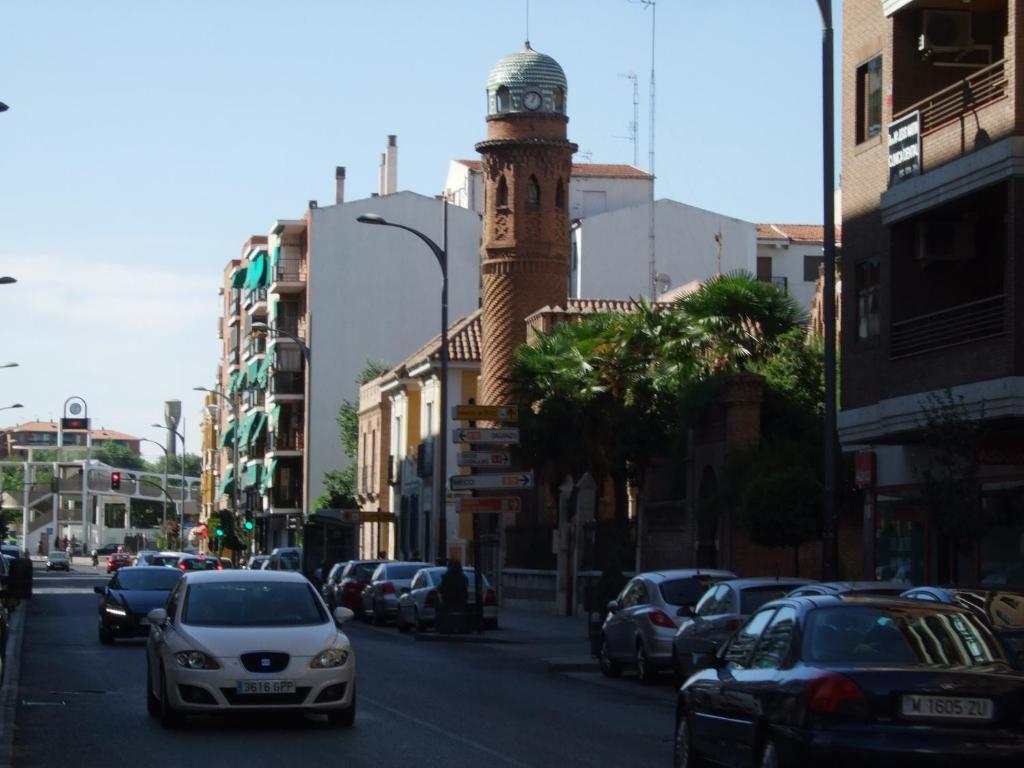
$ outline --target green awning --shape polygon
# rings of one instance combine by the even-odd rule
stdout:
[[[230,374],[228,381],[227,390],[227,394],[230,395],[234,394],[237,391],[239,382],[238,381],[238,371]]]
[[[255,452],[259,441],[264,437],[267,423],[267,416],[265,412],[261,411],[257,413],[249,434],[249,444],[250,452]]]
[[[235,425],[233,422],[229,422],[227,427],[223,431],[219,442],[218,443],[218,448],[224,448],[233,445],[233,440]]]
[[[257,377],[257,386],[262,389],[266,388],[270,361],[270,355],[265,355],[259,367]]]
[[[249,388],[253,387],[257,385],[259,370],[261,363],[259,359],[249,364],[246,368],[246,383]]]
[[[271,458],[267,464],[264,476],[264,487],[267,488],[273,487],[275,473],[277,462],[277,458]]]
[[[255,418],[256,412],[248,414],[243,420],[238,435],[238,444],[243,451],[248,446],[249,434]]]
[[[259,485],[261,473],[263,466],[257,463],[254,463],[247,466],[244,475],[243,487],[248,488]]]
[[[255,289],[265,286],[264,282],[267,271],[267,256],[266,251],[260,249],[249,261],[245,283],[246,287],[250,289]]]
[[[218,488],[218,495],[230,494],[233,490],[234,472],[234,466],[229,465],[224,475]]]
[[[244,287],[246,283],[247,269],[243,267],[234,273],[231,279],[231,287],[237,289]]]
[[[276,430],[278,426],[281,412],[281,406],[279,402],[272,408],[268,415],[268,427],[272,430]]]

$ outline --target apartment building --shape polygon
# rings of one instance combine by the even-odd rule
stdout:
[[[843,247],[841,263],[845,298],[842,309],[840,440],[845,451],[857,451],[857,481],[864,497],[864,575],[924,582],[1008,583],[1024,575],[1024,382],[1024,309],[1018,299],[1022,294],[1024,112],[1017,83],[1024,3],[1014,0],[845,0],[843,55]],[[974,479],[959,509],[948,509],[950,495],[935,492]],[[943,423],[960,429],[959,448],[935,429]]]
[[[59,424],[53,420],[25,422],[0,431],[0,458],[18,454],[18,448],[54,449],[58,446]],[[138,454],[140,453],[140,438],[114,430],[102,428],[90,430],[65,430],[62,436],[63,446],[85,448],[88,442],[95,448],[107,445],[118,445]]]

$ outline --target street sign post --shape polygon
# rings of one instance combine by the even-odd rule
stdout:
[[[533,470],[507,474],[480,474],[451,476],[450,481],[450,487],[454,490],[465,489],[478,490],[491,489],[514,490],[523,490],[533,488],[534,482]]]
[[[516,513],[521,510],[521,499],[516,496],[507,496],[503,497],[484,497],[460,498],[456,500],[456,509],[459,514],[486,514],[510,512]]]
[[[511,466],[511,457],[508,451],[462,451],[457,456],[457,465],[461,467],[482,467],[503,468]]]
[[[511,422],[518,421],[518,406],[462,405],[457,405],[452,408],[452,416],[455,420]]]
[[[453,430],[453,443],[487,444],[504,444],[519,445],[519,428],[491,429],[479,429],[457,428]]]

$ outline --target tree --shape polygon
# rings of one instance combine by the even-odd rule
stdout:
[[[128,469],[149,470],[149,465],[145,459],[124,445],[113,442],[104,442],[93,446],[91,453],[92,457],[107,465],[115,467]]]
[[[143,467],[158,474],[166,472],[169,477],[180,477],[182,461],[180,455],[160,455],[153,463],[151,467]],[[184,463],[186,476],[193,477],[200,476],[202,472],[202,458],[197,454],[186,453]]]

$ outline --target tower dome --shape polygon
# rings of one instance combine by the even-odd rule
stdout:
[[[493,67],[487,80],[488,116],[512,113],[543,113],[566,114],[566,78],[561,66],[551,57],[533,50],[527,42],[522,50],[502,57]]]

